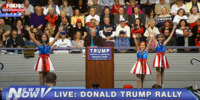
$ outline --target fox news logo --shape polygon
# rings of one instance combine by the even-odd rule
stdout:
[[[51,88],[36,88],[32,87],[34,88],[30,87],[31,88],[27,87],[29,88],[10,88],[8,94],[8,96],[6,97],[11,98],[43,98],[53,89]]]

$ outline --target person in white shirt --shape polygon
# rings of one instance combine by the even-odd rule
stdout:
[[[119,37],[119,34],[122,29],[125,33],[125,37],[129,37],[130,39],[130,27],[126,25],[125,24],[125,19],[124,18],[120,18],[120,23],[116,28],[116,37]]]
[[[34,13],[34,7],[33,6],[29,4],[29,0],[25,0],[24,3],[23,5],[22,3],[22,8],[26,9],[25,10],[25,14],[26,16],[30,16],[31,13]]]
[[[89,26],[90,26],[90,21],[91,19],[95,19],[99,24],[100,20],[100,17],[97,15],[96,14],[95,8],[90,8],[90,16],[89,14],[86,18],[86,25]]]
[[[183,10],[182,8],[178,10],[177,15],[174,17],[173,22],[174,24],[178,24],[181,19],[184,19],[188,21],[188,18],[185,14],[184,8]]]
[[[60,32],[61,36],[61,38],[55,42],[54,47],[61,47],[59,48],[71,47],[71,45],[72,45],[70,40],[66,38],[66,34],[67,35],[65,30],[64,30]],[[67,50],[57,50],[53,52],[56,53],[60,52],[61,54],[61,52],[64,53],[69,53],[64,51],[69,51]]]
[[[52,8],[50,7],[54,8],[54,14],[58,16],[59,14],[60,16],[60,11],[58,6],[54,4],[53,5],[53,0],[49,0],[48,3],[49,4],[45,6],[43,12],[44,15],[48,15],[49,11],[49,8]]]
[[[149,26],[146,30],[144,34],[145,37],[149,38],[150,34],[148,31],[149,30],[152,32],[150,33],[156,34],[154,35],[159,34],[160,34],[160,33],[157,27],[155,27],[155,20],[151,19],[150,21],[149,19]]]
[[[177,0],[175,4],[173,5],[172,5],[170,13],[173,15],[176,15],[178,10],[181,8],[184,9],[185,12],[187,12],[187,7],[183,4],[183,0]]]

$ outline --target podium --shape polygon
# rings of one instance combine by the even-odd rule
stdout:
[[[98,83],[100,86],[100,88],[114,88],[114,49],[111,47],[90,47],[86,48],[86,88],[92,88],[92,84],[94,83]]]

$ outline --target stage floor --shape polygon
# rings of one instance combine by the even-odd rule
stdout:
[[[198,85],[200,88],[200,63],[195,61],[193,67],[190,63],[190,58],[195,58],[200,59],[200,53],[167,53],[166,55],[168,59],[170,65],[170,69],[165,69],[165,88],[182,88],[187,87],[191,85]],[[39,85],[39,77],[38,72],[33,71],[33,66],[38,56],[37,54],[35,58],[26,59],[21,55],[16,54],[14,55],[0,55],[0,62],[4,63],[5,67],[3,70],[0,70],[0,88],[7,88],[11,85]],[[54,71],[57,75],[57,86],[72,87],[85,87],[85,58],[82,57],[82,54],[52,54],[50,56],[53,63],[55,67],[56,71]],[[136,53],[115,53],[115,88],[122,88],[124,84],[132,84],[136,88],[136,76],[129,73],[132,67],[136,60]],[[152,68],[153,58],[154,60],[155,53],[149,53],[148,62],[151,67],[152,72],[152,76],[146,76],[145,88],[151,88],[153,84],[156,84],[156,73],[154,68]]]

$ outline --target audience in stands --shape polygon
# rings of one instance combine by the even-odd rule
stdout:
[[[122,29],[125,33],[125,37],[130,37],[130,27],[124,24],[127,24],[125,23],[125,19],[123,18],[120,19],[120,23],[116,28],[116,35],[114,36],[119,37],[119,34]]]
[[[120,19],[123,19],[121,18],[125,19],[125,23],[127,23],[128,25],[129,17],[126,13],[123,12],[125,11],[124,8],[125,7],[120,6],[122,7],[119,7],[118,11],[120,12],[114,15],[114,23],[116,26],[120,24]]]
[[[77,31],[81,32],[81,37],[82,35],[81,39],[85,39],[85,38],[87,35],[87,31],[85,27],[83,27],[83,24],[81,19],[77,19],[76,23],[76,27],[74,29],[77,33]]]
[[[93,29],[91,30],[90,31],[90,37],[89,35],[86,39],[85,37],[84,43],[84,47],[97,47],[95,46],[102,47],[103,45],[103,41],[101,37],[97,36],[96,35],[97,30]]]
[[[105,17],[109,17],[110,21],[110,24],[114,25],[114,17],[112,13],[110,13],[110,9],[107,7],[104,8],[104,13],[101,15],[100,20],[100,25],[104,25],[105,23],[104,24],[104,19]]]
[[[95,8],[96,15],[101,16],[102,10],[101,6],[102,5],[98,4],[98,0],[93,0],[93,4],[89,7],[94,8]]]
[[[115,43],[115,47],[130,47],[130,43],[129,38],[125,35],[125,31],[121,30],[119,33],[119,37],[117,37]],[[128,49],[117,49],[118,52],[124,53],[128,51]]]
[[[81,16],[80,11],[79,9],[75,9],[74,12],[74,16],[71,17],[71,25],[73,25],[73,27],[76,27],[77,19],[80,19],[82,23],[82,26],[85,26],[85,21],[83,16]]]
[[[159,0],[159,2],[159,3],[155,5],[155,11],[156,15],[158,15],[162,14],[161,11],[161,9],[165,8],[166,9],[166,13],[169,14],[170,12],[170,4],[166,2],[164,1],[166,0]],[[157,0],[157,1],[158,1],[158,0]]]
[[[43,12],[44,15],[48,15],[49,13],[49,8],[53,8],[54,9],[53,14],[57,15],[56,16],[60,15],[60,11],[58,5],[54,4],[53,1],[55,0],[48,0],[48,5],[45,6]]]
[[[185,28],[184,30],[183,28],[183,36],[178,37],[177,40],[177,46],[185,46],[186,47],[191,46],[195,46],[195,41],[194,37],[191,37],[190,34],[189,29]],[[178,49],[178,52],[188,52],[193,51],[195,50],[188,48],[184,48],[186,49]]]
[[[23,0],[25,1],[17,0],[6,0],[7,3],[20,3],[25,10],[23,13],[21,10],[22,15],[19,17],[0,17],[0,47],[11,47],[9,44],[14,43],[12,47],[21,47],[25,45],[34,45],[32,40],[30,40],[29,31],[38,41],[43,33],[48,34],[50,42],[55,36],[58,31],[58,27],[61,25],[66,33],[60,36],[60,40],[67,40],[71,42],[73,47],[94,46],[112,46],[116,45],[116,41],[122,40],[121,36],[120,31],[124,31],[124,34],[122,34],[129,42],[129,46],[134,46],[132,35],[136,34],[138,42],[143,41],[148,41],[149,33],[148,31],[152,31],[155,35],[158,34],[164,34],[165,38],[166,38],[170,35],[173,25],[178,24],[178,26],[173,37],[167,45],[168,46],[199,46],[200,36],[200,17],[199,12],[200,4],[199,0]],[[196,51],[192,49],[182,49],[177,52],[183,52]],[[16,46],[19,40],[24,41],[21,46]],[[176,49],[167,49],[167,52],[176,52]],[[6,7],[6,4],[3,4],[2,8]],[[10,13],[15,13],[17,12],[11,11]],[[155,46],[152,42],[151,46]],[[12,30],[12,36],[10,33]],[[15,32],[17,35],[15,38]]]
[[[113,24],[110,24],[110,18],[108,17],[104,17],[104,24],[100,26],[100,29],[99,34],[104,40],[109,41],[113,41],[114,43],[115,32],[115,28]]]

